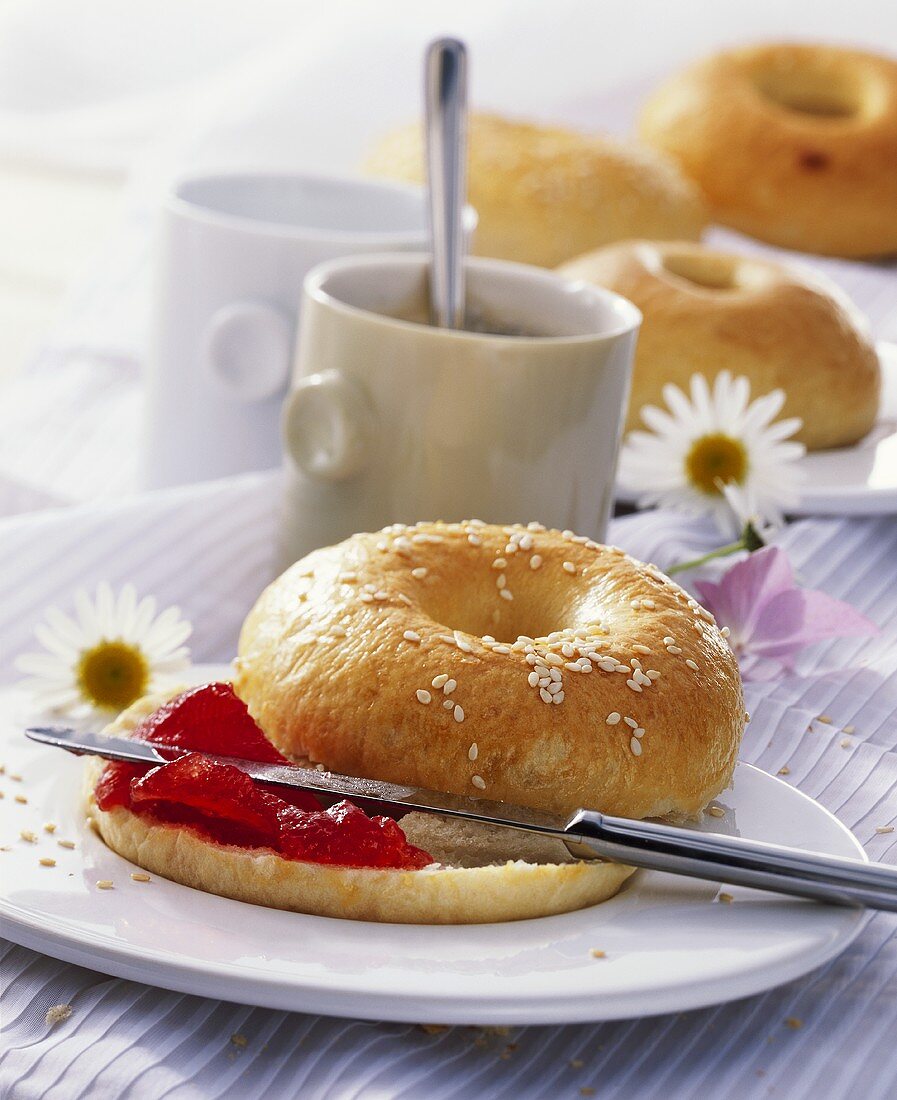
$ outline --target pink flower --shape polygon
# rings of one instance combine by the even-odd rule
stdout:
[[[795,584],[793,569],[786,553],[778,547],[767,546],[732,566],[718,583],[695,582],[703,601],[721,625],[729,628],[731,646],[747,679],[771,661],[789,670],[793,666],[793,657],[799,650],[827,638],[872,635],[878,632],[876,625],[849,605],[818,590],[800,588]]]

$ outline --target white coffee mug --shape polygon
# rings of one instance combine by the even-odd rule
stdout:
[[[166,203],[160,231],[146,405],[142,483],[153,488],[275,466],[281,462],[280,409],[287,387],[303,278],[312,267],[329,258],[368,252],[420,250],[427,242],[425,199],[421,188],[391,183],[285,174],[216,174],[186,178],[175,186]],[[472,233],[476,215],[468,209],[465,227]]]
[[[511,334],[445,330],[425,324],[428,256],[386,255],[340,259],[322,265],[307,275],[292,391],[283,408],[287,479],[282,558],[284,563],[359,531],[375,530],[389,523],[474,518],[501,523],[536,521],[599,538],[604,535],[613,497],[614,476],[640,313],[629,301],[592,285],[565,280],[547,270],[495,260],[471,259],[467,262],[468,316],[483,325],[509,330]]]

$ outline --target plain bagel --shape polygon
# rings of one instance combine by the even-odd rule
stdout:
[[[697,239],[706,225],[705,209],[697,187],[687,179],[673,161],[651,149],[602,137],[520,122],[485,114],[473,114],[470,120],[468,173],[469,197],[479,216],[473,249],[481,255],[552,267],[590,248],[631,236]],[[371,174],[420,184],[425,179],[421,126],[415,123],[382,138],[364,165]]]
[[[663,386],[670,382],[687,391],[692,373],[703,373],[711,382],[722,369],[748,378],[754,397],[780,387],[787,394],[782,417],[799,416],[804,426],[795,437],[811,450],[853,444],[868,433],[877,417],[881,384],[879,361],[864,318],[842,292],[824,276],[758,258],[728,254],[687,242],[631,241],[603,248],[562,266],[559,273],[612,289],[635,303],[644,316],[637,346],[626,429],[640,427],[639,411],[647,404],[663,405]]]
[[[436,924],[481,923],[533,918],[570,911],[601,902],[614,895],[634,869],[620,864],[574,859],[563,844],[548,838],[453,822],[423,814],[408,814],[400,823],[410,842],[426,849],[437,862],[418,871],[344,867],[284,859],[271,850],[242,848],[219,844],[186,827],[145,818],[121,807],[101,812],[93,794],[103,766],[97,758],[88,758],[85,773],[86,815],[105,843],[121,856],[148,871],[190,887],[245,902],[321,916],[384,922]],[[130,733],[140,720],[168,699],[168,695],[142,699],[106,730],[119,736]]]
[[[869,257],[895,253],[897,243],[897,61],[887,57],[825,45],[769,44],[723,52],[694,65],[662,86],[648,101],[641,116],[640,137],[654,148],[675,158],[689,177],[699,184],[717,220],[753,236],[787,248],[846,257]]]
[[[243,625],[234,687],[275,747],[290,757],[306,757],[339,771],[563,812],[584,806],[633,817],[697,813],[730,782],[745,719],[740,677],[732,652],[711,615],[657,569],[634,560],[620,550],[539,526],[490,526],[473,523],[394,525],[377,534],[361,534],[305,557],[266,589]]]

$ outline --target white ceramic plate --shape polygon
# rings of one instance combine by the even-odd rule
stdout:
[[[799,504],[791,510],[794,515],[877,515],[897,512],[897,345],[881,343],[878,347],[882,370],[882,398],[878,420],[870,433],[855,446],[811,453],[799,461],[806,475]],[[635,493],[618,484],[616,496],[619,502],[635,503]]]
[[[0,825],[3,934],[11,940],[53,956],[114,975],[185,992],[275,1008],[372,1019],[469,1024],[545,1024],[632,1017],[685,1010],[755,994],[804,974],[841,952],[863,927],[862,913],[732,887],[733,903],[718,901],[719,886],[652,872],[637,872],[617,897],[602,905],[563,916],[498,925],[455,927],[377,925],[305,916],[252,906],[195,891],[154,876],[148,885],[130,880],[135,867],[108,850],[85,826],[79,808],[80,762],[67,754],[27,743],[20,732],[28,720],[21,695],[0,692],[0,742],[7,773],[1,778]],[[862,848],[845,827],[820,806],[777,779],[740,764],[734,788],[719,801],[729,809],[724,819],[708,818],[708,825],[762,840],[784,842],[842,856],[863,857]],[[19,838],[22,829],[36,832],[37,844]],[[97,890],[97,880],[113,880],[113,890]],[[58,839],[75,840],[73,851],[58,847]],[[58,824],[54,835],[42,831],[47,820]],[[39,865],[42,856],[57,860],[54,868]],[[607,958],[591,958],[590,948],[603,949]]]

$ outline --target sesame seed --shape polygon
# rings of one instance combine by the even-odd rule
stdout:
[[[734,896],[729,893],[725,892],[721,892],[718,896],[719,902],[726,904],[731,904],[734,900]]]
[[[548,652],[550,653],[545,654],[545,663],[554,667],[562,667],[564,663],[563,659],[556,654]]]
[[[418,689],[416,692],[416,698],[420,703],[425,705],[430,703],[432,698],[431,693],[424,689]]]
[[[576,574],[576,567],[571,561],[565,561],[561,564],[564,571],[570,574]]]
[[[57,825],[53,822],[46,822],[43,827],[44,831],[52,835],[57,829]]]
[[[633,718],[629,716],[625,716],[623,720],[627,725],[634,729],[638,727],[638,722]]]
[[[459,650],[465,653],[469,653],[473,652],[473,648],[466,640],[459,631],[455,630],[453,633],[454,640]]]
[[[511,651],[510,647],[503,645],[497,645],[492,648],[493,653],[504,655],[510,655]]]
[[[416,567],[411,570],[411,575],[416,579],[423,579],[427,575],[428,571],[426,567]]]
[[[56,863],[55,859],[44,857],[38,861],[41,866],[48,867],[55,867]]]
[[[565,669],[572,672],[590,671],[590,666],[588,665],[584,668],[577,662],[567,662],[564,666]]]
[[[651,681],[655,681],[661,677],[661,673],[658,670],[648,669],[645,674]]]
[[[561,682],[562,678],[562,672],[560,671],[560,667],[552,666],[549,670],[549,679],[554,682]]]
[[[575,654],[575,650],[573,646],[569,643],[565,643],[562,647],[562,655],[568,658],[572,658]]]
[[[421,636],[416,632],[412,630],[405,630],[403,634],[404,639],[410,642],[417,643],[421,643]]]
[[[500,573],[496,580],[496,585],[500,590],[505,588],[507,583],[507,579],[505,573]]]
[[[605,720],[606,724],[612,726],[617,724],[621,721],[621,716],[619,712],[612,712],[607,715]]]
[[[58,846],[65,849],[75,849],[75,844],[73,841],[62,839],[57,841]]]
[[[450,678],[444,683],[442,689],[445,696],[450,696],[457,687],[457,682],[454,678]]]
[[[709,815],[717,818],[721,818],[725,816],[725,809],[717,805],[711,805],[705,810]]]
[[[369,603],[373,602],[373,595],[367,592],[363,592],[359,594],[359,598],[362,602]]]
[[[349,572],[340,575],[339,580],[341,583],[350,584],[355,584],[357,581],[357,574]]]
[[[389,547],[387,541],[381,540],[376,543],[376,547],[379,551],[384,552],[388,551]]]
[[[543,702],[548,703],[552,703],[552,696],[548,690],[544,688],[540,688],[540,696]]]
[[[591,948],[589,953],[592,958],[601,959],[606,958],[606,952],[602,950],[595,948]],[[574,1068],[580,1068],[583,1063],[580,1062],[578,1067],[574,1065]]]
[[[449,678],[447,674],[439,674],[431,681],[431,686],[437,689],[442,688]]]
[[[560,705],[563,701],[565,697],[565,692],[562,690],[554,694],[552,700],[555,705]]]
[[[641,605],[641,599],[631,599],[630,604],[631,608],[636,609],[640,609]]]
[[[651,610],[655,609],[656,605],[653,599],[647,598],[643,598],[641,602],[643,608]]]
[[[486,784],[484,779],[478,774],[474,774],[471,778],[471,781],[474,786],[479,789],[482,790],[486,788]]]
[[[506,588],[502,588],[499,593],[502,598],[509,601],[513,600],[513,596],[511,592]]]
[[[384,590],[377,590],[374,594],[374,599],[381,602],[389,598],[389,594]]]
[[[685,662],[686,666],[695,671],[699,671],[699,666],[694,660],[689,658]]]
[[[729,627],[723,626],[720,632],[722,637],[726,639],[730,637],[731,632]]]
[[[669,654],[676,656],[681,655],[682,651],[681,647],[670,645],[666,647]]]
[[[895,826],[876,826],[875,829],[876,834],[883,835],[892,834],[895,830]]]
[[[26,796],[19,794],[17,794],[14,799],[16,803],[23,804],[27,804],[28,800]]]
[[[497,557],[492,563],[491,568],[497,570],[501,570],[505,569],[507,565],[507,560],[501,557]]]
[[[96,884],[97,888],[103,890],[108,890],[114,888],[114,884],[112,880],[99,880]]]
[[[478,547],[482,545],[482,540],[479,535],[473,534],[468,534],[467,539],[468,543],[473,546]]]
[[[518,539],[518,543],[521,549],[526,552],[530,551],[535,543],[531,534],[524,534]]]
[[[791,768],[785,765],[779,769],[776,774],[786,776],[791,773]]]
[[[540,554],[533,554],[530,560],[529,565],[532,570],[536,570],[540,568],[542,564],[543,560]]]
[[[640,643],[635,643],[632,647],[633,651],[641,654],[646,655],[651,653],[650,647]]]
[[[131,873],[130,877],[133,881],[141,883],[147,883],[151,881],[151,876],[145,873],[135,872],[137,873]]]
[[[852,747],[852,741],[848,738],[844,738],[840,743],[840,747],[846,749]]]
[[[642,746],[640,740],[634,736],[632,736],[630,742],[630,747],[633,754],[639,757],[642,753]]]
[[[832,724],[832,719],[828,714],[824,714],[816,716],[816,721],[825,724]]]
[[[453,710],[453,716],[455,721],[459,723],[463,722],[465,716],[463,708],[459,705],[456,705]]]
[[[338,638],[343,638],[347,637],[347,632],[346,628],[341,625],[337,624],[331,628],[332,635]]]
[[[445,699],[443,702],[444,709],[449,710],[453,710],[455,703],[450,699]]]
[[[18,774],[10,773],[8,778],[13,781],[18,782],[22,782],[22,776]]]
[[[476,761],[478,754],[478,746],[476,742],[475,742],[470,745],[468,752],[468,759],[472,762]]]
[[[549,683],[546,690],[553,695],[563,690],[563,683],[559,680]]]
[[[19,835],[22,840],[31,843],[37,843],[37,837],[35,833],[29,830],[21,830]]]
[[[855,731],[855,726],[851,725],[843,727],[843,732],[846,734],[853,734]]]
[[[442,641],[448,644],[454,644],[455,640],[453,635],[439,634],[441,635],[437,635],[438,640]]]
[[[530,687],[535,688],[539,685],[539,676],[535,671],[531,671],[528,677],[528,683]]]
[[[405,593],[400,592],[396,594],[396,599],[402,603],[407,606],[412,606],[413,602]]]
[[[631,678],[627,680],[627,685],[629,688],[637,693],[641,693],[643,689],[641,685],[635,680]]]
[[[665,636],[662,640],[664,646],[667,646],[675,644],[675,639],[671,636]]]
[[[633,735],[637,738],[642,738],[646,732],[643,727],[636,727],[633,731]]]

